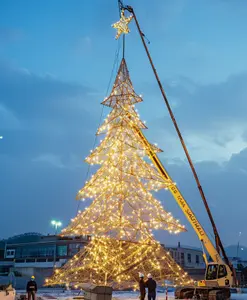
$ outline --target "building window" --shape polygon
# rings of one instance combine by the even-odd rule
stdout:
[[[26,263],[34,263],[35,261],[35,259],[26,259]]]
[[[35,261],[39,262],[46,262],[48,260],[45,258],[40,258]]]
[[[180,255],[180,260],[181,258],[180,262],[183,267],[185,263],[185,257],[183,252],[181,252]]]
[[[199,264],[199,255],[196,255],[196,264]]]
[[[54,249],[55,249],[54,245],[45,245],[43,246],[23,246],[19,248],[17,248],[16,253],[16,258],[32,258],[49,257],[53,257],[54,255]]]
[[[15,256],[15,250],[13,249],[8,249],[6,252],[6,258],[14,258]]]
[[[208,265],[206,276],[206,280],[213,280],[217,279],[217,277],[218,265]]]
[[[188,263],[191,263],[191,254],[189,253],[188,252],[187,257]]]
[[[59,245],[61,246],[57,246],[57,256],[67,256],[67,245]]]
[[[17,259],[16,258],[15,263],[25,263],[25,259]]]

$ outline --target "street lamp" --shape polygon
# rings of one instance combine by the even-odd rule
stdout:
[[[52,220],[51,223],[55,228],[55,236],[57,233],[58,226],[59,227],[63,226],[61,225],[63,224],[59,221]]]
[[[240,244],[240,239],[242,232],[239,232],[239,236],[237,248],[237,256],[238,258]],[[242,248],[241,249],[242,251]]]
[[[55,236],[57,233],[58,226],[59,227],[63,226],[61,225],[63,224],[59,221],[53,220],[51,221],[51,225],[55,227]],[[56,264],[56,240],[55,238],[54,245],[54,255],[53,268],[55,268]]]

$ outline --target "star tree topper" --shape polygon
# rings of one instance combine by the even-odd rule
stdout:
[[[112,25],[112,27],[117,29],[117,34],[115,38],[118,39],[124,32],[124,34],[128,34],[130,31],[128,27],[128,25],[132,19],[133,17],[133,15],[130,15],[130,17],[125,17],[124,13],[124,9],[122,9],[121,13],[121,17],[119,21]]]

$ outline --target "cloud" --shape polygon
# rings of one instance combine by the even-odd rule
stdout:
[[[57,168],[66,168],[68,169],[81,168],[82,164],[82,162],[79,158],[79,157],[72,153],[66,157],[61,155],[59,156],[55,154],[49,153],[44,153],[46,154],[41,154],[31,160],[35,163],[46,163]]]
[[[43,154],[33,159],[33,162],[35,162],[48,163],[54,166],[59,168],[63,168],[65,167],[61,160],[61,157],[57,156],[53,154],[47,153],[49,154]]]
[[[16,232],[20,233],[31,230],[43,232],[47,231],[50,218],[59,217],[65,221],[70,219],[76,212],[77,203],[73,200],[78,190],[82,187],[85,177],[87,165],[82,162],[92,146],[99,119],[101,107],[98,102],[97,90],[76,83],[64,82],[53,76],[43,76],[35,74],[24,68],[20,68],[1,62],[0,67],[0,134],[5,138],[1,140],[0,151],[0,195],[3,211],[5,212],[0,221],[0,227],[6,230],[0,232],[1,236],[7,236]],[[17,226],[17,222],[11,222],[7,229],[4,224],[8,223],[10,213],[13,220],[19,220],[21,216],[25,221]]]
[[[238,153],[247,146],[246,134],[247,130],[246,112],[247,110],[247,87],[246,83],[247,79],[247,72],[230,76],[226,81],[214,84],[203,85],[184,77],[180,77],[176,79],[166,80],[164,84],[167,96],[172,105],[175,116],[193,158],[197,160],[209,160],[222,161],[229,160],[233,153]],[[171,154],[171,158],[179,157],[184,159],[184,155],[179,144],[177,135],[172,126],[172,122],[165,106],[161,106],[161,100],[159,99],[160,106],[154,107],[153,112],[156,116],[152,122],[152,127],[155,127],[155,135],[161,147],[172,148]],[[161,97],[157,88],[145,84],[144,91],[145,97],[150,98]],[[166,137],[160,141],[161,135]]]
[[[78,84],[62,82],[49,76],[38,76],[25,69],[15,69],[10,66],[2,65],[0,67],[0,84],[1,98],[5,106],[20,114],[24,117],[35,117],[46,113],[48,109],[53,112],[56,119],[57,113],[60,114],[65,111],[70,110],[76,111],[83,106],[83,99],[90,90],[89,88]]]
[[[39,151],[38,155],[42,152],[46,153],[51,151],[61,151],[58,146],[70,141],[73,145],[78,144],[78,137],[82,138],[88,134],[91,127],[98,123],[97,110],[91,113],[91,106],[99,102],[93,94],[97,92],[90,88],[79,84],[66,82],[47,75],[43,76],[36,75],[29,71],[1,63],[0,66],[0,117],[0,128],[5,130],[5,137],[10,139],[14,143],[23,143],[23,139],[31,147],[25,150],[29,155],[29,149]],[[16,145],[19,149],[20,145],[16,144]],[[21,134],[22,140],[19,139]]]
[[[247,209],[247,205],[244,194],[244,189],[247,178],[246,165],[247,167],[247,147],[239,153],[232,155],[229,161],[221,165],[217,163],[208,161],[195,163],[195,167],[199,176],[205,194],[224,245],[237,244],[237,235],[245,226],[245,214]],[[177,163],[171,164],[167,160],[161,159],[173,180],[175,181],[182,194],[196,215],[199,221],[213,242],[213,230],[208,218],[206,210],[203,204],[198,190],[190,169],[185,162],[178,165]],[[166,209],[172,212],[175,217],[181,220],[181,223],[185,224],[189,232],[175,237],[169,236],[161,232],[157,232],[157,237],[161,240],[165,241],[167,240],[174,244],[180,241],[184,244],[193,244],[197,243],[200,246],[198,238],[176,202],[169,192],[161,191],[159,194],[159,198]],[[235,220],[231,224],[231,229],[226,230],[229,224],[229,220]]]
[[[98,99],[99,95],[99,91],[77,83],[69,82],[63,82],[54,76],[46,75],[37,75],[24,68],[16,68],[15,66],[0,62],[0,128],[6,140],[12,143],[8,150],[10,155],[24,155],[34,157],[48,153],[53,153],[56,155],[68,149],[77,149],[81,143],[78,139],[93,141],[101,113],[101,107]],[[26,147],[22,146],[24,142]]]
[[[232,155],[231,158],[226,166],[227,169],[229,169],[229,171],[240,171],[246,173],[247,173],[247,148],[245,148],[239,152]]]
[[[184,127],[191,129],[196,127],[199,130],[215,126],[219,124],[226,123],[230,124],[233,122],[245,122],[245,111],[247,108],[247,104],[246,100],[247,96],[247,88],[246,84],[247,77],[247,73],[240,73],[242,74],[231,75],[226,81],[214,84],[203,85],[192,81],[184,77],[179,78],[174,86],[164,83],[167,94],[175,97],[180,100],[180,105],[176,111],[176,115],[184,121]],[[197,112],[193,116],[193,118],[191,117],[192,109]]]

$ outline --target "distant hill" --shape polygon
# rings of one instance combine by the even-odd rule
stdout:
[[[225,248],[228,258],[229,257],[236,257],[237,255],[237,245],[231,245]],[[239,245],[241,246],[239,246],[238,257],[239,257],[243,260],[247,260],[247,247]]]

